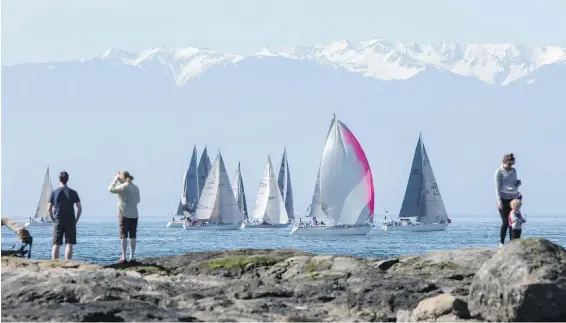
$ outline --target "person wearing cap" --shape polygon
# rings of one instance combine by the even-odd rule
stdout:
[[[134,177],[128,171],[120,171],[114,178],[109,187],[109,192],[117,194],[118,198],[117,204],[119,220],[119,230],[121,242],[122,255],[119,262],[126,262],[127,240],[129,236],[130,239],[130,255],[129,262],[135,262],[134,252],[135,254],[137,232],[138,218],[138,211],[137,206],[140,201],[139,189],[133,182]]]
[[[65,260],[71,260],[73,253],[73,247],[76,243],[76,225],[82,213],[82,208],[80,199],[78,193],[74,190],[67,186],[69,175],[66,171],[62,171],[59,175],[60,186],[51,192],[48,205],[48,213],[53,225],[53,236],[52,259],[59,259],[59,255],[60,247],[63,243],[63,237],[65,237],[66,248],[65,249]],[[75,215],[75,205],[76,207],[76,218]]]

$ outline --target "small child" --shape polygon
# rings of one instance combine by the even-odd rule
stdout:
[[[511,231],[511,240],[520,238],[522,230],[522,224],[527,222],[525,216],[521,214],[520,209],[522,204],[520,199],[513,199],[510,203],[511,209],[512,209],[510,213],[508,218],[509,224]]]

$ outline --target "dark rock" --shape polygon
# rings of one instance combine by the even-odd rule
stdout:
[[[399,258],[395,258],[393,259],[389,259],[381,260],[375,263],[374,266],[384,271],[386,271],[394,265],[398,263],[399,262]]]
[[[105,267],[76,263],[13,259],[2,259],[2,321],[150,321],[154,320],[181,321],[395,321],[400,310],[413,311],[421,301],[453,291],[455,295],[466,294],[473,275],[494,251],[489,249],[471,249],[433,252],[425,255],[401,257],[387,260],[371,260],[345,256],[320,256],[292,250],[245,250],[191,253],[181,256],[141,259],[135,264],[116,264]],[[449,313],[442,317],[446,320],[466,316],[453,305]]]
[[[544,239],[518,239],[500,248],[498,252],[479,269],[472,281],[469,294],[469,305],[471,314],[475,317],[490,321],[566,321],[566,252],[564,248]]]

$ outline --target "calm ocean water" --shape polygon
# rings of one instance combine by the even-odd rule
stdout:
[[[319,254],[344,254],[365,257],[387,257],[396,255],[415,254],[436,250],[470,247],[494,247],[498,245],[500,220],[499,215],[489,216],[454,216],[452,224],[444,232],[402,233],[404,232],[386,233],[375,227],[367,236],[325,237],[311,237],[289,236],[292,227],[281,229],[247,229],[236,231],[186,231],[182,229],[164,228],[168,219],[146,219],[140,218],[138,232],[137,258],[182,254],[186,252],[246,248],[298,249]],[[77,237],[78,243],[75,247],[74,259],[83,260],[93,263],[104,264],[116,262],[120,255],[120,249],[117,222],[107,220],[98,223],[85,221],[79,223]],[[566,215],[564,216],[527,216],[528,223],[524,225],[523,237],[542,237],[566,247]],[[48,227],[31,227],[30,231],[34,239],[32,258],[45,259],[50,258],[52,228]],[[15,241],[15,234],[3,227],[2,232],[2,249],[11,248]],[[376,218],[376,222],[381,222],[382,218]]]

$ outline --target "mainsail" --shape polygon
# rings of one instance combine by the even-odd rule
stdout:
[[[423,183],[423,167],[422,159],[423,161],[422,148],[422,139],[420,135],[415,149],[409,177],[407,184],[405,193],[401,208],[399,213],[399,217],[402,218],[414,217],[418,216],[420,206]]]
[[[190,162],[189,167],[185,173],[183,185],[183,190],[181,198],[181,203],[183,211],[194,213],[199,197],[199,184],[197,170],[197,155],[196,144],[193,149],[192,156]]]
[[[320,206],[326,217],[333,220],[335,224],[350,225],[360,225],[368,222],[373,218],[374,210],[374,190],[372,174],[364,151],[356,138],[346,125],[334,117],[328,134],[319,169],[318,190],[320,197]],[[314,203],[317,191],[316,188],[313,198]]]
[[[320,169],[319,169],[316,180],[315,187],[313,194],[312,201],[310,205],[308,210],[309,212],[308,217],[317,217],[324,216],[324,213],[322,209],[322,203],[320,193]]]
[[[174,215],[183,216],[184,216],[184,205],[183,205],[181,200],[179,200],[179,201],[176,214]]]
[[[322,203],[320,195],[320,164],[316,180],[315,187],[313,194],[313,197],[308,209],[309,213],[306,217],[317,217],[324,216],[324,213],[322,209]],[[335,116],[334,116],[329,127],[327,134],[327,141],[335,122]]]
[[[53,191],[53,187],[51,182],[50,177],[49,167],[48,167],[45,175],[44,182],[42,186],[42,189],[39,200],[34,217],[36,219],[44,219],[44,221],[49,221],[48,210],[48,205],[50,196],[52,191]]]
[[[400,218],[417,217],[417,221],[423,223],[437,223],[441,221],[447,221],[448,217],[425,147],[420,134],[415,150],[410,174],[407,185],[405,194],[399,215]]]
[[[240,163],[238,163],[237,171],[232,183],[233,192],[238,205],[238,207],[243,214],[245,219],[248,219],[248,214],[246,198],[244,188],[243,181],[241,173]]]
[[[252,214],[252,220],[260,221],[269,224],[285,224],[289,223],[289,219],[283,199],[277,181],[276,181],[270,157],[268,156],[264,171],[264,175],[260,183]]]
[[[289,168],[286,151],[286,148],[285,148],[282,159],[277,183],[283,199],[285,203],[285,207],[287,214],[290,219],[294,219],[294,213],[293,198],[291,180]]]
[[[207,148],[205,145],[205,147],[202,154],[198,164],[198,180],[199,198],[201,193],[202,195],[203,188],[209,172],[211,168],[211,165],[209,157],[207,153]]]
[[[222,157],[219,152],[212,166],[208,175],[198,203],[194,218],[200,220],[209,220],[221,224],[233,224],[243,222],[244,218],[238,207]]]

